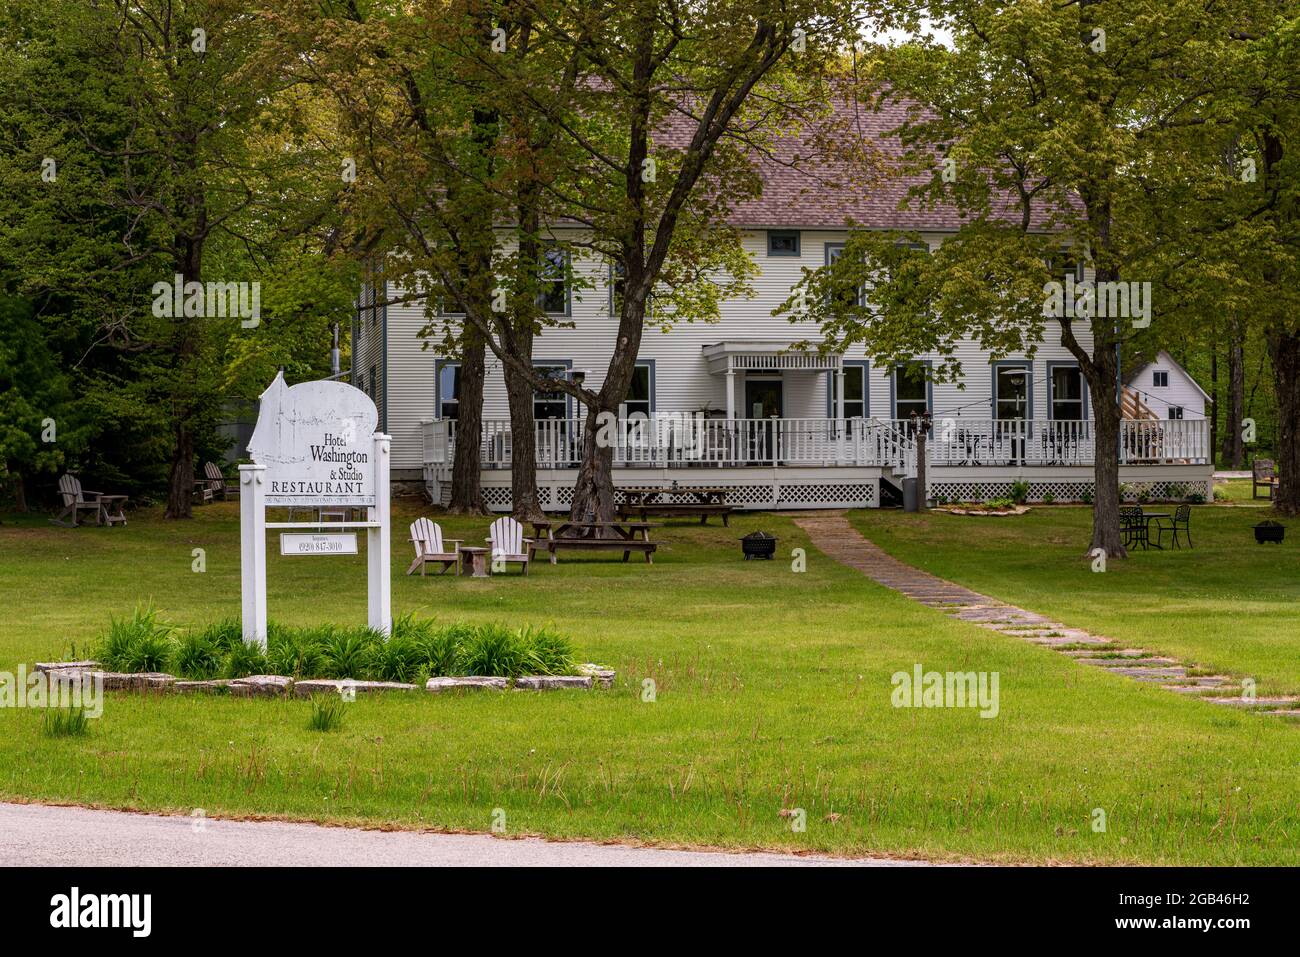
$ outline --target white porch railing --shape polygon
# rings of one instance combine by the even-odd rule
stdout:
[[[1089,420],[972,419],[965,417],[935,420],[927,449],[929,462],[941,466],[1092,466],[1095,454],[1095,424]],[[1120,464],[1202,464],[1209,461],[1208,421],[1203,420],[1124,420],[1120,422]]]
[[[621,467],[768,466],[884,466],[902,474],[915,475],[915,444],[909,421],[865,419],[718,419],[672,414],[622,420],[609,426],[605,439],[615,446],[615,464]],[[934,466],[1091,466],[1095,455],[1095,424],[1088,420],[958,419],[935,419],[927,444],[927,461]],[[1204,420],[1121,420],[1120,455],[1121,464],[1203,464],[1210,461],[1208,423]],[[581,458],[585,419],[556,419],[536,421],[536,461],[541,468],[576,468]],[[510,422],[504,419],[485,419],[482,425],[482,464],[490,468],[509,468],[513,452]],[[450,464],[454,456],[455,420],[436,420],[422,424],[425,464]]]
[[[915,444],[891,423],[868,419],[714,419],[688,414],[626,419],[610,425],[604,439],[613,445],[616,466],[631,467],[754,466],[873,466],[915,470]],[[537,420],[535,458],[540,468],[576,468],[581,457],[586,420],[578,419]],[[509,420],[489,419],[483,421],[481,460],[485,467],[509,467],[514,450]],[[450,463],[454,457],[455,421],[439,420],[423,423],[424,461],[428,464]]]

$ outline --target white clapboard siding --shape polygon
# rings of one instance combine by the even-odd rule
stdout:
[[[639,359],[653,361],[655,410],[665,412],[727,409],[724,375],[710,375],[701,351],[704,346],[726,340],[758,340],[791,343],[819,338],[818,329],[810,323],[794,324],[784,317],[772,315],[801,277],[801,268],[817,268],[825,264],[827,245],[845,242],[845,231],[802,230],[799,257],[768,257],[765,230],[746,233],[744,243],[761,272],[752,281],[754,296],[725,302],[720,322],[676,324],[666,333],[650,322],[645,330]],[[427,321],[422,304],[388,306],[387,429],[393,436],[393,469],[417,469],[422,465],[420,421],[436,416],[435,362],[439,354],[434,341],[426,350],[417,334]],[[574,293],[570,318],[574,328],[545,328],[535,341],[534,360],[536,364],[558,363],[587,371],[586,386],[601,387],[618,321],[610,315],[606,263],[588,259],[575,261],[574,268],[595,276],[595,287]],[[954,415],[990,417],[991,372],[986,354],[974,343],[963,343],[956,352],[964,367],[965,391],[950,383],[933,384],[934,411]],[[792,371],[784,374],[785,416],[791,419],[827,416],[829,373]],[[1047,363],[1073,361],[1050,322],[1033,363],[1033,415],[1047,417]],[[508,405],[500,362],[489,353],[484,404],[484,418],[508,418]],[[881,369],[869,370],[869,415],[892,419],[889,376]],[[747,415],[743,402],[745,373],[736,373],[736,415]],[[1085,322],[1076,323],[1075,332],[1086,349],[1091,341]],[[847,352],[846,360],[863,359],[866,351],[860,346]],[[933,247],[942,239],[941,233],[926,235]]]

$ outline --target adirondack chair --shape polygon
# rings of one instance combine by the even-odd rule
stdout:
[[[64,509],[51,522],[66,527],[75,527],[79,524],[78,519],[82,512],[94,512],[97,524],[127,523],[122,508],[127,496],[113,495],[83,489],[79,479],[70,473],[66,473],[59,479],[58,488]],[[65,521],[70,516],[71,522]]]
[[[443,539],[440,525],[422,517],[410,525],[411,540],[414,544],[416,556],[406,574],[411,576],[418,567],[423,578],[425,574],[424,565],[429,562],[442,563],[441,575],[453,566],[459,566],[460,560],[459,547],[463,540]],[[452,545],[449,552],[445,547],[446,543]]]
[[[526,576],[533,551],[533,540],[524,537],[522,525],[512,517],[502,517],[492,523],[487,540],[490,544],[491,558],[494,567],[497,563],[519,562],[522,566],[522,571]]]
[[[1255,459],[1252,465],[1252,500],[1262,497],[1275,498],[1278,480],[1274,461],[1267,459]],[[1266,490],[1266,496],[1259,496],[1258,491],[1261,487]]]
[[[225,501],[231,493],[238,493],[238,483],[228,483],[217,464],[210,461],[204,464],[204,479],[195,479],[195,495],[202,495],[203,502],[209,502],[218,496]]]

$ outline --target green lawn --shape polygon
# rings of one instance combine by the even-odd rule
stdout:
[[[85,738],[47,739],[36,711],[0,710],[0,797],[226,815],[487,831],[501,808],[509,834],[1003,860],[1171,863],[1300,863],[1297,778],[1300,726],[1189,700],[1075,664],[1054,652],[956,621],[917,605],[810,550],[806,573],[791,571],[790,549],[810,545],[787,517],[746,515],[728,528],[670,525],[654,566],[591,557],[486,581],[403,577],[409,546],[394,541],[394,610],[454,619],[554,624],[573,636],[581,659],[615,665],[620,677],[612,692],[401,696],[350,703],[341,733],[307,731],[307,702],[114,695]],[[1198,549],[1185,555],[1154,554],[1091,578],[1077,556],[1083,509],[1035,510],[1017,525],[884,513],[855,513],[864,530],[909,559],[933,553],[960,580],[1051,613],[1077,602],[1076,623],[1117,622],[1141,633],[1159,619],[1159,604],[1239,609],[1219,642],[1252,653],[1251,667],[1280,686],[1296,685],[1295,564],[1290,542],[1256,566],[1232,558],[1234,529],[1251,517],[1238,509],[1206,509],[1197,513]],[[169,523],[138,513],[126,529],[57,529],[38,519],[0,525],[0,668],[85,650],[109,617],[149,598],[172,620],[188,626],[239,612],[237,506],[205,506],[192,523]],[[291,623],[365,621],[364,556],[281,559],[271,541],[271,615]],[[890,676],[919,662],[928,670],[982,670],[1000,673],[1000,714],[988,720],[969,709],[894,709]],[[735,539],[759,526],[780,535],[780,562],[744,563]],[[1036,530],[1050,533],[1037,552],[1018,552],[1003,537]],[[448,534],[481,539],[486,521],[443,521]],[[796,834],[781,808],[804,808],[808,829]],[[399,541],[414,512],[401,507],[393,525]],[[190,571],[195,547],[206,548],[207,572]],[[1168,634],[1214,652],[1211,629],[1196,639]],[[999,579],[1003,561],[1025,569],[1018,580]],[[642,701],[644,678],[657,682],[657,701]],[[1092,831],[1093,809],[1106,812],[1106,832]],[[1242,531],[1240,553],[1256,554]]]
[[[1300,540],[1300,526],[1292,527],[1282,546],[1256,544],[1251,526],[1271,513],[1261,508],[1195,506],[1192,513],[1193,549],[1135,550],[1127,560],[1110,560],[1104,573],[1094,573],[1083,551],[1089,539],[1091,510],[1083,507],[1039,507],[1020,517],[1006,519],[950,515],[936,512],[921,516],[881,510],[856,512],[852,520],[865,535],[898,557],[942,577],[1133,646],[1163,652],[1204,667],[1256,680],[1259,693],[1300,693]],[[1172,511],[1172,507],[1152,505],[1149,510]]]

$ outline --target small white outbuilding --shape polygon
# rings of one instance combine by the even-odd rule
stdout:
[[[1161,350],[1153,360],[1127,379],[1126,385],[1156,417],[1167,419],[1203,419],[1210,397],[1195,380],[1167,351]]]

